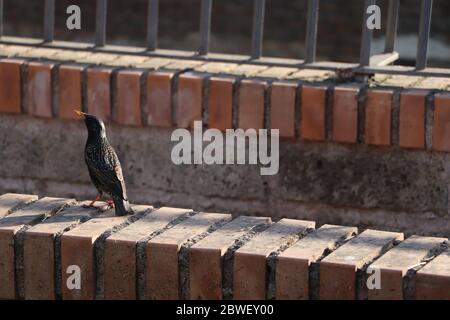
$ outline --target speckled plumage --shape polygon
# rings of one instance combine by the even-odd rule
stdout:
[[[104,193],[110,195],[114,203],[116,215],[124,215],[132,213],[128,200],[125,183],[120,162],[113,148],[109,143],[106,136],[105,126],[101,120],[92,115],[84,114],[85,121],[88,132],[88,137],[85,148],[85,159],[91,180],[97,189],[100,196]]]

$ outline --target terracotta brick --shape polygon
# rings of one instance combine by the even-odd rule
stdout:
[[[403,239],[403,234],[390,232],[372,230],[368,229],[342,246],[326,257],[320,263],[320,283],[319,294],[321,300],[352,300],[356,299],[356,281],[357,271],[380,256],[394,244],[394,241]]]
[[[291,138],[295,137],[295,108],[297,85],[293,83],[279,82],[274,82],[272,85],[270,99],[270,129],[280,129],[280,137]]]
[[[91,68],[87,70],[87,112],[97,116],[105,122],[110,122],[112,117],[111,112],[111,76],[112,70],[104,68]]]
[[[233,298],[239,300],[257,300],[266,299],[266,289],[267,269],[266,260],[270,254],[278,250],[280,247],[291,244],[297,240],[299,236],[305,234],[307,230],[315,227],[315,222],[287,219],[282,219],[260,234],[256,236],[235,252],[234,262],[233,285]]]
[[[248,129],[254,129],[258,130],[264,128],[264,94],[267,83],[253,80],[243,80],[240,84],[239,99],[239,127],[245,130]]]
[[[425,300],[450,300],[450,250],[442,253],[418,271],[415,278],[416,294],[416,299]]]
[[[435,105],[433,127],[432,131],[433,133],[432,145],[433,150],[437,151],[450,152],[450,138],[449,140],[450,132],[450,94],[435,94]]]
[[[15,113],[21,113],[21,67],[24,62],[23,60],[7,59],[0,59],[0,81],[2,88],[0,91],[0,112]]]
[[[188,209],[174,208],[164,207],[147,214],[142,218],[118,232],[107,238],[105,245],[105,265],[109,266],[105,271],[105,299],[137,299],[137,289],[136,285],[137,281],[137,259],[136,252],[138,242],[150,238],[156,233],[164,229],[168,224],[192,211]],[[152,208],[142,206],[141,211],[145,209],[148,211]]]
[[[178,255],[181,246],[189,240],[207,231],[214,224],[231,219],[231,215],[227,214],[205,213],[200,213],[182,222],[158,236],[150,240],[147,245],[146,258],[146,299],[180,299],[180,294]]]
[[[54,65],[50,63],[34,62],[30,62],[28,65],[28,81],[27,86],[28,90],[28,113],[35,116],[44,117],[52,117],[52,97],[53,93],[52,86],[52,77],[51,75]]]
[[[84,67],[73,65],[63,65],[59,67],[59,95],[58,99],[59,103],[59,117],[67,119],[79,119],[79,117],[74,113],[73,109],[82,110],[82,89],[81,85],[82,79],[82,72]]]
[[[190,299],[197,299],[218,300],[223,298],[222,293],[222,274],[223,258],[229,247],[235,244],[236,240],[245,235],[256,227],[265,224],[270,223],[271,219],[263,217],[250,217],[240,216],[204,239],[200,241],[190,248],[189,266],[190,284]]]
[[[125,223],[129,217],[122,217],[112,216],[114,211],[110,211],[109,215],[98,218],[92,219],[69,231],[62,235],[61,240],[62,292],[62,296],[64,300],[86,300],[95,299],[96,295],[96,273],[94,249],[95,242],[101,235],[110,230]],[[70,274],[67,273],[68,267],[74,265],[80,267],[81,277],[80,281],[81,283],[80,289],[72,289],[67,286],[67,281]]]
[[[369,90],[367,93],[367,97],[365,113],[365,142],[370,145],[389,146],[391,143],[391,110],[393,91],[389,90]]]
[[[218,129],[224,131],[232,128],[232,119],[233,97],[233,87],[235,80],[231,78],[216,78],[214,77],[210,79],[209,86],[209,127]]]
[[[371,300],[402,300],[406,298],[413,298],[404,296],[404,283],[403,279],[407,272],[419,264],[430,253],[446,241],[445,238],[424,237],[412,236],[389,251],[368,267],[372,269],[380,272],[380,278],[381,282],[380,289],[376,289],[368,290],[368,298]]]
[[[192,74],[183,74],[179,76],[178,83],[178,89],[175,112],[175,120],[177,127],[186,128],[193,128],[193,122],[197,120],[202,120],[203,87],[204,76]]]
[[[343,143],[357,143],[358,117],[358,101],[359,87],[341,86],[334,87],[333,100],[333,113],[332,117],[333,121],[332,128],[332,135],[333,141]]]
[[[321,87],[305,85],[302,86],[301,101],[301,136],[303,140],[320,141],[325,140],[325,108],[327,87]]]
[[[141,101],[140,97],[141,95],[140,80],[142,75],[142,71],[134,71],[129,70],[125,71],[119,71],[117,75],[117,122],[121,124],[130,125],[141,125]]]
[[[425,146],[425,125],[426,97],[429,92],[423,91],[406,91],[401,93],[400,104],[400,112],[399,135],[399,146],[406,148],[414,148],[423,149]]]
[[[147,85],[147,98],[148,120],[148,125],[164,127],[172,127],[172,79],[175,73],[169,72],[152,72],[148,74]]]
[[[77,205],[66,208],[60,213],[29,229],[25,232],[24,239],[24,277],[25,299],[56,299],[56,287],[55,278],[57,270],[55,270],[56,261],[55,260],[55,237],[72,228],[91,215],[97,213],[97,209],[93,208],[87,209],[83,207],[82,203]],[[88,205],[87,201],[84,205]]]
[[[73,201],[68,199],[50,198],[43,198],[11,214],[0,220],[0,299],[14,299],[16,296],[16,289],[15,284],[16,280],[15,267],[15,261],[16,255],[14,245],[17,234],[23,230],[23,228],[39,221],[46,216],[51,215],[58,211],[62,207]]]
[[[329,225],[325,225],[314,231],[284,251],[277,257],[276,272],[276,299],[293,300],[307,300],[309,297],[309,268],[311,263],[316,263],[327,251],[331,251],[336,245],[337,242],[347,239],[353,234],[357,233],[357,228]]]
[[[5,216],[9,215],[11,212],[24,205],[37,200],[39,198],[35,195],[20,194],[8,193],[0,196],[0,219]]]

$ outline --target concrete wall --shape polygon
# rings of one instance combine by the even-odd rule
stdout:
[[[411,233],[449,236],[450,224],[448,200],[449,196],[450,168],[447,154],[405,150],[394,147],[387,149],[362,146],[344,146],[326,143],[288,142],[282,141],[280,148],[280,170],[277,176],[260,176],[258,166],[240,165],[214,166],[202,165],[173,165],[169,156],[174,143],[170,142],[171,129],[161,129],[153,127],[138,128],[109,124],[107,128],[108,135],[121,160],[131,202],[186,207],[201,210],[228,212],[235,214],[268,215],[275,218],[288,217],[312,219],[320,223],[333,223],[404,231]],[[75,197],[79,199],[94,198],[96,191],[89,180],[83,157],[86,130],[82,121],[38,118],[21,115],[0,114],[0,193],[13,192],[31,193],[49,196]]]

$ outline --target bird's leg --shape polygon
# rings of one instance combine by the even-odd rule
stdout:
[[[114,208],[114,201],[112,200],[108,200],[107,203],[107,208],[110,209]]]
[[[101,194],[99,194],[94,198],[96,199],[92,200],[90,204],[85,207],[94,207],[94,203],[100,200],[101,198]]]

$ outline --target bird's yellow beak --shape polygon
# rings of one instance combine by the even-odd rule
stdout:
[[[75,113],[79,116],[84,118],[86,114],[87,113],[82,112],[78,110],[74,110]]]

